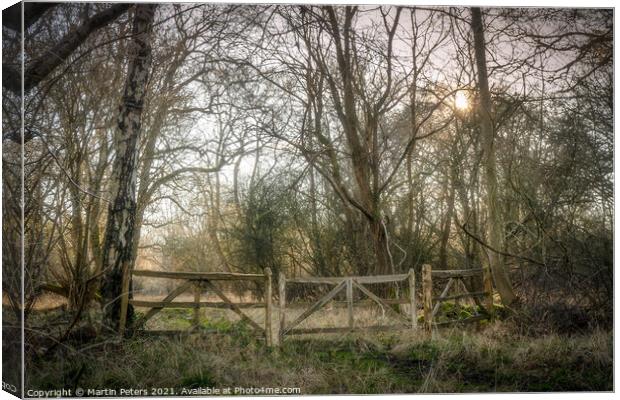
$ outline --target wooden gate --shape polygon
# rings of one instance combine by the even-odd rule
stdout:
[[[429,332],[434,327],[466,323],[487,319],[492,312],[493,305],[492,292],[492,282],[489,269],[487,268],[456,270],[432,270],[431,265],[424,265],[422,271],[423,282],[424,314],[425,327]],[[484,312],[480,313],[474,308],[475,314],[469,318],[449,320],[435,323],[435,319],[441,307],[441,303],[450,300],[454,300],[457,307],[460,299],[470,298],[476,299],[481,297],[484,298]],[[484,290],[479,292],[469,291],[463,278],[481,276]],[[433,297],[433,279],[438,280],[448,280],[439,297]],[[450,289],[456,289],[459,284],[462,288],[462,292],[456,294],[450,295]]]
[[[121,305],[120,334],[124,334],[126,324],[127,304],[139,307],[148,307],[149,309],[141,318],[136,321],[136,326],[143,326],[151,318],[165,308],[187,308],[194,309],[194,316],[192,329],[199,329],[199,308],[220,308],[229,309],[236,313],[242,320],[246,322],[258,333],[265,336],[266,342],[270,347],[273,341],[271,325],[272,303],[272,286],[271,271],[267,267],[264,274],[248,274],[217,272],[172,272],[145,270],[134,270],[131,275],[138,276],[167,279],[182,280],[181,284],[173,290],[162,301],[148,301],[129,299],[128,292],[125,292]],[[214,282],[218,281],[251,281],[264,283],[264,302],[234,303]],[[244,308],[255,308],[258,307],[265,307],[265,319],[264,326],[260,326],[243,311]],[[223,301],[219,302],[201,301],[201,295],[205,290],[210,291],[218,296]],[[191,290],[195,296],[192,302],[174,302],[175,298]]]
[[[281,343],[286,335],[318,333],[350,332],[357,329],[378,331],[395,329],[399,326],[381,326],[355,327],[353,307],[354,302],[353,289],[358,290],[383,309],[398,319],[403,327],[417,329],[417,307],[415,293],[415,272],[411,269],[408,274],[373,276],[327,277],[310,277],[287,279],[283,273],[279,274],[279,313],[280,317],[279,326],[279,343]],[[286,283],[321,284],[329,284],[334,286],[329,292],[317,301],[294,320],[287,324],[286,311],[287,306],[286,297]],[[348,312],[348,323],[346,327],[302,328],[295,328],[301,323],[324,306],[343,290],[346,290],[346,300]],[[369,284],[398,282],[409,280],[409,297],[405,299],[382,299],[363,285]],[[396,311],[390,306],[395,304],[410,304],[410,311],[408,315]]]

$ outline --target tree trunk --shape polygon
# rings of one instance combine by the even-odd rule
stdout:
[[[156,5],[138,4],[135,9],[133,28],[133,43],[123,97],[119,112],[118,125],[115,135],[116,156],[110,179],[110,199],[103,252],[103,260],[104,276],[101,289],[104,306],[103,327],[117,331],[119,326],[120,308],[120,300],[123,288],[123,276],[129,274],[132,267],[133,255],[134,226],[136,213],[136,201],[137,145],[140,139],[142,111],[151,65],[151,33]],[[131,308],[128,312],[128,318],[132,315]]]
[[[486,203],[488,215],[488,240],[490,247],[500,252],[503,248],[503,233],[501,217],[498,201],[498,187],[495,155],[493,126],[491,118],[492,111],[486,64],[485,43],[481,12],[480,8],[473,7],[472,12],[472,28],[474,36],[474,46],[477,70],[480,99],[479,114],[484,156],[484,166],[486,185]],[[503,304],[510,305],[516,298],[508,275],[505,269],[502,256],[494,251],[487,251],[492,274]]]
[[[390,274],[395,273],[388,251],[388,243],[386,233],[387,228],[380,217],[367,220],[370,226],[370,231],[372,243],[372,247],[376,258],[376,264],[371,273],[379,275],[384,274]]]
[[[450,237],[454,210],[455,196],[455,192],[454,167],[450,165],[450,172],[446,176],[446,185],[445,192],[447,192],[446,206],[447,208],[445,218],[442,225],[442,229],[440,241],[439,258],[439,265],[440,269],[448,269],[448,253],[447,255],[448,244]]]
[[[216,173],[214,178],[216,183],[212,186],[210,178],[208,181],[209,185],[209,193],[210,201],[206,227],[208,236],[212,244],[219,270],[223,270],[229,272],[233,272],[233,270],[228,262],[218,235],[220,221],[221,217],[220,213],[221,207],[221,194],[219,174]]]

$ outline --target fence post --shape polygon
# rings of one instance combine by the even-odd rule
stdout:
[[[346,282],[346,293],[348,313],[348,328],[353,329],[354,322],[353,309],[353,283],[351,278],[348,278]]]
[[[131,276],[131,272],[127,266],[123,271],[121,290],[122,290],[121,297],[119,329],[119,333],[121,337],[124,337],[126,326],[128,309],[129,297],[129,289]]]
[[[424,306],[424,315],[425,327],[428,332],[432,332],[432,269],[430,265],[426,264],[422,267],[423,275],[423,284]]]
[[[195,281],[193,286],[194,302],[195,307],[194,309],[193,328],[198,329],[198,328],[200,324],[200,308],[201,290],[200,283],[199,281]]]
[[[417,315],[417,305],[415,287],[415,274],[413,269],[411,268],[408,273],[409,277],[408,278],[409,283],[410,305],[410,311],[411,323],[412,329],[417,329],[418,324]]]
[[[265,337],[267,346],[272,346],[272,320],[271,322],[272,314],[272,272],[270,268],[265,268],[265,300],[266,304],[265,327]]]
[[[455,279],[455,281],[452,290],[453,295],[457,295],[460,293],[459,290],[459,284],[465,289],[465,293],[467,293],[467,289],[464,284],[463,277],[459,277],[461,278]],[[457,317],[461,315],[461,303],[459,298],[455,298],[454,301],[454,309],[456,313]]]
[[[483,270],[483,285],[484,291],[488,293],[485,297],[486,301],[486,309],[490,316],[492,316],[494,312],[493,301],[493,288],[491,272],[489,267],[485,267]]]
[[[278,345],[282,344],[284,337],[284,333],[286,325],[286,277],[284,273],[280,271],[278,280],[279,296],[279,316],[280,320],[279,323]]]

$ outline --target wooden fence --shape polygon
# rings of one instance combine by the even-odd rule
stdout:
[[[273,341],[271,325],[272,303],[272,273],[268,267],[263,274],[249,274],[214,272],[172,272],[145,270],[134,270],[131,275],[156,278],[182,280],[181,284],[173,290],[162,301],[149,301],[129,299],[127,290],[121,300],[120,334],[124,335],[126,325],[127,309],[127,304],[139,307],[148,307],[148,311],[134,324],[138,326],[143,326],[151,318],[165,308],[187,308],[194,309],[193,329],[197,329],[199,325],[199,308],[219,308],[230,309],[259,333],[264,335],[268,345],[271,346]],[[252,281],[264,284],[264,302],[234,303],[214,282],[219,281]],[[261,326],[244,313],[243,308],[265,307],[266,315],[264,326]],[[201,301],[201,295],[205,290],[215,294],[223,301],[219,302]],[[191,290],[195,298],[190,302],[175,302],[174,299]]]
[[[453,324],[473,322],[488,318],[493,309],[492,288],[492,282],[490,272],[488,268],[457,270],[432,270],[431,265],[424,265],[422,269],[422,275],[424,306],[424,318],[426,330],[430,332],[433,327],[439,327]],[[457,319],[439,322],[435,322],[435,318],[440,310],[442,303],[449,300],[454,300],[458,310],[459,300],[469,298],[476,299],[481,297],[485,299],[484,304],[485,312],[481,314],[475,310],[475,315],[462,319]],[[468,290],[467,285],[464,279],[470,277],[481,277],[483,284],[483,291],[476,292]],[[448,280],[439,297],[433,297],[433,279],[438,280]],[[451,288],[456,289],[460,283],[463,292],[451,295],[449,293]]]
[[[417,308],[415,290],[415,275],[412,269],[407,274],[372,276],[326,277],[308,277],[289,279],[283,274],[279,275],[278,289],[279,293],[279,344],[283,341],[286,335],[317,333],[325,333],[348,332],[358,329],[369,330],[392,330],[399,327],[391,325],[385,326],[355,327],[353,306],[354,302],[353,290],[357,289],[375,303],[398,319],[404,327],[413,329],[417,328]],[[287,323],[286,285],[290,283],[315,284],[326,284],[333,285],[332,289],[291,322]],[[348,312],[347,327],[297,328],[301,323],[332,300],[344,289],[346,293],[346,303]],[[409,297],[405,299],[384,299],[371,292],[365,285],[371,284],[397,282],[408,280],[409,288]],[[390,306],[394,304],[410,304],[410,311],[408,315],[397,312]]]
[[[278,281],[279,319],[278,342],[274,343],[272,331],[273,298],[271,269],[266,268],[264,274],[249,274],[214,272],[171,272],[144,270],[134,270],[132,275],[156,278],[182,280],[181,284],[173,290],[162,301],[150,301],[129,299],[127,290],[121,300],[121,310],[120,333],[124,334],[126,325],[127,305],[150,308],[135,324],[141,326],[164,308],[194,308],[193,329],[199,328],[199,308],[219,308],[230,309],[259,333],[264,336],[268,346],[281,343],[287,335],[303,334],[348,332],[356,330],[383,331],[401,328],[417,329],[417,310],[415,274],[412,268],[405,274],[370,276],[326,277],[305,277],[289,279],[281,272]],[[422,267],[422,278],[424,323],[426,330],[430,332],[432,328],[458,323],[465,323],[477,321],[487,318],[492,312],[492,282],[488,268],[457,270],[433,270],[429,264]],[[332,289],[309,307],[290,323],[287,322],[287,310],[286,287],[290,283],[333,285]],[[300,324],[331,301],[343,290],[346,291],[347,327],[333,327],[299,328]],[[371,303],[375,303],[398,320],[400,325],[355,326],[354,309],[355,299],[353,295],[354,288],[366,296]],[[256,302],[234,303],[214,282],[218,281],[252,281],[264,284],[264,302]],[[484,311],[467,318],[434,322],[443,302],[453,299],[458,306],[460,298],[484,298]],[[408,281],[408,298],[385,299],[380,297],[364,286],[370,284],[388,283]],[[243,308],[265,307],[265,318],[263,327],[244,313]],[[468,290],[464,278],[482,277],[484,291],[476,292]],[[433,297],[433,281],[448,280],[439,297]],[[219,302],[200,301],[205,290],[215,294],[223,301]],[[193,291],[194,299],[188,302],[172,301],[187,291]],[[398,312],[391,307],[396,304],[409,304],[409,313]],[[463,292],[450,295],[450,288],[456,289],[460,283]]]

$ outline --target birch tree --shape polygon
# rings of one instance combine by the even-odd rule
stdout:
[[[120,300],[123,290],[127,290],[127,276],[130,271],[134,248],[133,244],[136,204],[137,154],[141,131],[142,111],[151,65],[151,51],[152,29],[156,5],[140,4],[135,7],[133,25],[133,44],[130,48],[130,60],[118,118],[118,124],[115,134],[115,142],[116,156],[110,178],[110,188],[111,200],[109,204],[103,253],[103,266],[105,275],[102,283],[101,292],[104,303],[103,325],[116,330],[119,326]]]

